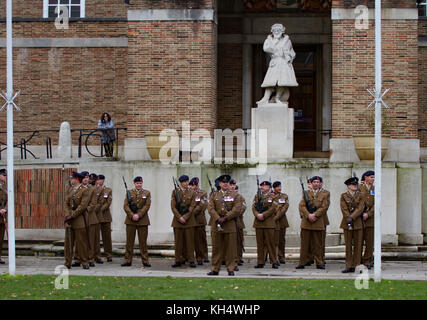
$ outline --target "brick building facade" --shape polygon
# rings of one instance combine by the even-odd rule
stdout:
[[[80,8],[72,8],[67,29],[56,28],[52,8],[53,0],[13,0],[14,89],[22,91],[16,101],[23,111],[14,113],[15,131],[58,129],[63,121],[69,122],[72,129],[95,128],[102,112],[110,112],[117,126],[128,129],[119,141],[124,157],[119,161],[89,161],[68,158],[66,173],[62,162],[19,162],[16,176],[22,180],[15,184],[18,200],[16,222],[23,238],[40,237],[40,229],[53,237],[64,237],[59,210],[67,174],[73,169],[104,173],[113,189],[113,239],[124,241],[122,176],[129,182],[136,175],[143,176],[148,189],[153,191],[151,242],[172,240],[170,226],[170,206],[163,196],[171,177],[185,173],[199,176],[206,190],[209,186],[203,177],[223,174],[220,166],[162,166],[158,163],[131,160],[151,160],[144,149],[146,135],[170,128],[182,132],[182,121],[190,121],[191,130],[202,128],[212,135],[215,128],[251,129],[251,110],[264,93],[260,87],[268,65],[262,45],[273,23],[283,23],[297,55],[293,63],[299,86],[291,90],[289,102],[295,113],[294,158],[330,158],[290,161],[286,165],[272,164],[269,174],[283,182],[291,202],[289,214],[292,233],[298,233],[300,219],[297,210],[301,194],[298,176],[323,175],[331,192],[330,232],[339,233],[340,210],[338,197],[345,187],[342,182],[356,172],[359,176],[374,165],[370,162],[360,163],[354,151],[353,134],[370,132],[368,104],[373,100],[365,89],[374,87],[374,0],[309,0],[299,7],[291,1],[269,0],[129,0],[80,0]],[[383,241],[422,244],[422,233],[427,235],[427,181],[427,166],[419,159],[427,153],[427,18],[420,16],[414,0],[384,0],[382,27],[383,89],[391,88],[384,99],[391,108],[383,112],[389,122],[384,131],[392,138],[384,165],[383,186],[387,199],[383,221]],[[0,5],[0,86],[6,89],[5,6],[5,0]],[[240,185],[239,189],[247,200],[254,196],[254,177],[248,176],[246,166],[230,168]],[[364,4],[368,9],[368,29],[355,28],[355,7]],[[0,142],[5,142],[6,112],[0,112]],[[44,144],[42,135],[31,140],[32,144]],[[252,214],[246,214],[246,226],[252,225]],[[56,132],[52,137],[54,145],[59,141]],[[23,135],[15,134],[15,143]],[[77,136],[73,134],[73,145],[77,143]],[[1,166],[6,165],[3,155]]]
[[[205,0],[130,0],[130,5],[120,0],[81,0],[85,17],[70,17],[68,30],[55,28],[55,17],[48,17],[48,0],[15,0],[13,9],[15,46],[14,53],[14,88],[22,91],[17,101],[23,112],[15,112],[15,130],[58,129],[62,121],[69,121],[72,128],[94,128],[102,112],[110,112],[118,127],[127,127],[126,140],[143,138],[145,133],[155,133],[169,127],[181,131],[181,120],[191,120],[191,129],[204,128],[211,132],[216,128],[250,128],[250,111],[262,94],[259,85],[267,67],[262,44],[273,22],[284,23],[297,54],[294,66],[301,86],[291,91],[290,105],[296,113],[294,150],[299,151],[329,151],[356,133],[364,133],[370,130],[366,107],[372,99],[365,89],[374,87],[374,20],[370,18],[368,30],[355,29],[354,7],[365,4],[373,14],[374,1],[333,0],[329,10],[311,10],[270,8],[257,10],[247,7],[263,1],[229,0],[225,1]],[[426,115],[426,55],[427,19],[418,16],[415,1],[387,0],[383,2],[383,88],[391,88],[385,99],[390,108],[386,112],[391,124],[385,129],[391,138],[402,143],[409,141],[427,148]],[[6,49],[3,41],[0,50],[0,82],[5,89]],[[0,128],[6,128],[6,117],[4,113],[0,115]],[[5,23],[0,21],[0,36],[5,38]],[[0,16],[5,16],[5,2],[0,7]],[[5,141],[5,135],[0,133],[0,141]],[[35,138],[31,143],[43,143]]]

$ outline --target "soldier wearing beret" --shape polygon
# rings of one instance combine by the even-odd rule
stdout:
[[[201,201],[195,202],[196,194],[193,190],[189,188],[189,177],[186,175],[182,175],[179,179],[180,187],[175,188],[172,192],[171,197],[171,208],[173,215],[173,219],[171,225],[174,229],[175,251],[175,262],[171,267],[179,267],[183,264],[185,264],[186,257],[190,263],[190,267],[194,268],[196,267],[194,255],[194,235],[196,223],[194,215],[194,210],[199,210],[198,206],[200,206]]]
[[[208,203],[207,193],[199,188],[199,180],[196,176],[190,180],[189,186],[195,194],[195,202],[200,204],[194,208],[194,214],[196,224],[194,234],[195,236],[194,240],[195,246],[195,253],[198,266],[199,265],[203,265],[203,261],[208,262],[208,248],[206,234],[206,227],[207,223],[205,213]]]
[[[245,212],[247,207],[246,202],[243,196],[239,193],[239,189],[234,179],[231,179],[229,183],[230,187],[230,189],[237,192],[240,196],[241,201],[242,209],[237,221],[238,231],[237,238],[238,236],[237,247],[237,265],[241,266],[245,262],[243,261],[244,241],[244,232],[245,226],[243,218],[243,216]]]
[[[84,215],[85,216],[90,199],[89,190],[81,184],[84,177],[83,175],[73,171],[70,182],[72,186],[69,191],[66,197],[65,208],[65,222],[67,227],[64,245],[65,266],[69,268],[82,265],[84,269],[89,269],[89,258],[88,245],[85,221]],[[75,256],[76,262],[71,265],[74,245],[76,253]]]
[[[369,170],[363,174],[361,179],[362,183],[360,186],[360,191],[364,197],[365,202],[365,206],[362,218],[363,224],[363,239],[364,251],[362,259],[362,263],[369,269],[373,268],[374,259],[373,255],[374,247],[374,212],[375,208],[374,204],[375,200],[375,189],[374,187],[375,175],[374,171]]]
[[[288,219],[287,221],[286,213],[289,207],[289,202],[287,193],[282,193],[282,187],[280,181],[275,181],[273,184],[273,189],[274,201],[276,206],[276,210],[275,214],[274,219],[276,223],[275,240],[275,245],[277,252],[277,256],[280,264],[285,264],[285,247],[286,239],[285,241],[286,234],[286,230],[289,226]]]
[[[259,200],[258,194],[256,194],[253,201],[252,210],[255,218],[253,225],[256,231],[257,251],[257,264],[254,268],[263,268],[266,256],[265,247],[268,253],[272,267],[277,270],[278,266],[274,240],[274,234],[276,226],[276,222],[274,220],[276,208],[274,201],[274,195],[270,192],[271,186],[271,182],[267,181],[263,181],[260,185],[261,189],[261,196]]]
[[[7,207],[7,203],[8,197],[6,184],[7,180],[7,173],[5,169],[1,169],[0,172],[0,264],[5,264],[5,261],[1,259],[2,251],[4,236],[6,228],[8,228],[6,221]]]
[[[301,240],[300,259],[299,263],[296,269],[304,269],[304,267],[310,265],[310,260],[313,258],[317,269],[325,269],[325,264],[323,263],[322,244],[322,235],[325,229],[325,225],[323,216],[329,207],[329,199],[327,193],[320,192],[320,186],[323,180],[320,176],[314,176],[311,180],[311,189],[307,190],[308,201],[306,202],[304,194],[299,204],[299,210],[301,218],[301,231],[300,236]]]
[[[365,201],[363,195],[358,190],[358,177],[352,177],[345,181],[348,191],[342,194],[340,198],[340,204],[343,217],[340,227],[344,230],[344,235],[346,250],[346,268],[341,272],[345,273],[354,272],[356,267],[360,264],[361,260],[362,244],[363,235],[362,216],[365,205]]]
[[[237,241],[236,234],[236,223],[235,219],[241,214],[241,200],[237,192],[230,190],[229,185],[231,178],[229,175],[221,175],[218,179],[220,190],[212,194],[209,201],[208,210],[211,217],[212,253],[212,271],[207,274],[213,276],[218,275],[221,267],[222,258],[224,257],[227,270],[229,276],[234,276],[234,272],[236,265],[236,256],[237,250],[236,245]]]
[[[100,236],[102,236],[102,241],[104,250],[104,254],[107,258],[107,262],[112,262],[112,249],[111,226],[112,218],[110,208],[112,201],[112,189],[104,185],[105,179],[104,175],[100,174],[96,183],[100,188],[100,195],[98,201],[99,208],[97,212],[98,219],[100,226],[100,233],[98,233],[98,241],[100,241]]]
[[[134,185],[134,189],[130,190],[126,196],[124,202],[124,209],[126,216],[125,222],[126,226],[126,243],[125,262],[120,265],[123,267],[132,266],[133,252],[136,233],[138,234],[139,247],[143,266],[147,267],[151,267],[148,257],[147,239],[148,237],[148,227],[150,224],[148,213],[151,205],[151,196],[150,191],[143,189],[143,181],[142,177],[138,176],[133,179]]]
[[[85,234],[86,244],[89,262],[89,266],[94,266],[93,262],[91,263],[90,264],[91,255],[90,234],[89,216],[88,209],[90,204],[91,196],[90,191],[88,194],[89,198],[89,202],[87,207],[85,211],[82,215],[82,217],[85,227]],[[81,185],[84,188],[88,188],[89,181],[89,177],[90,175],[88,171],[82,171],[80,174],[82,178]],[[78,247],[75,247],[74,254],[74,259],[75,261],[72,266],[81,266],[79,254]]]

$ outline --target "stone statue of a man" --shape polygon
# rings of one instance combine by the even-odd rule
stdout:
[[[292,47],[292,45],[288,35],[285,35],[285,27],[281,24],[274,24],[271,28],[271,35],[268,36],[263,45],[263,50],[270,55],[271,59],[268,70],[261,87],[265,89],[264,97],[256,104],[263,104],[268,103],[274,91],[276,91],[274,99],[274,103],[286,103],[289,97],[289,87],[294,87],[298,86],[293,68],[292,63],[296,55]]]

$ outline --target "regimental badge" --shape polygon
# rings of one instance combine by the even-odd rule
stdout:
[[[370,195],[375,195],[375,191],[374,190],[370,190]]]
[[[227,202],[234,201],[234,197],[232,196],[225,196],[224,199],[224,201],[229,201]]]
[[[268,198],[268,202],[271,203],[273,200],[270,198]]]
[[[147,198],[146,194],[142,194],[142,198],[145,199]]]
[[[104,193],[104,197],[103,195],[104,198],[108,198],[108,193]]]
[[[286,203],[286,200],[282,198],[280,198],[279,201],[279,203],[284,204],[282,203]]]
[[[200,202],[201,199],[198,195],[195,199],[196,202]]]

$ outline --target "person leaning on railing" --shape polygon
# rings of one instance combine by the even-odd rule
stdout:
[[[111,117],[108,113],[103,113],[99,121],[98,122],[98,129],[112,129],[110,130],[102,130],[101,135],[101,142],[104,146],[105,152],[107,157],[112,157],[113,155],[113,147],[115,139],[114,126],[114,122]]]

